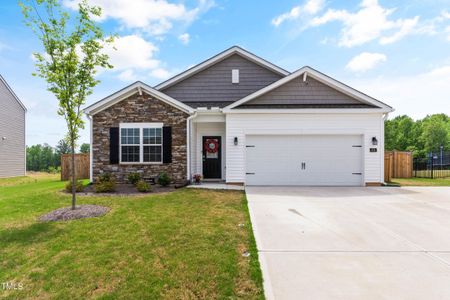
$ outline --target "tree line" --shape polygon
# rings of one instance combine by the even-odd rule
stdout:
[[[27,152],[26,161],[27,171],[41,171],[54,173],[60,171],[61,161],[61,154],[71,154],[71,149],[70,145],[62,138],[54,148],[46,143],[29,146],[28,145],[26,150]],[[81,153],[90,153],[90,144],[84,143],[80,146],[79,151]]]
[[[439,114],[429,115],[422,119],[414,120],[410,117],[406,115],[398,116],[385,122],[385,150],[413,151],[414,157],[427,157],[430,152],[439,153],[442,145],[443,151],[450,151],[450,117],[443,113]]]

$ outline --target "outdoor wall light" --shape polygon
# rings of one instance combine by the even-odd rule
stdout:
[[[377,144],[378,146],[378,141],[376,137],[372,137],[372,145],[376,146]]]
[[[3,135],[2,140],[6,140],[6,137],[4,136]]]
[[[237,146],[238,144],[238,137],[234,137],[234,145]]]

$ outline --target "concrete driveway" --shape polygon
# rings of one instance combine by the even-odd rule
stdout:
[[[247,187],[246,190],[252,222],[263,272],[266,295],[269,299],[450,299],[450,188],[440,187],[393,188],[387,187],[367,188],[349,187]]]

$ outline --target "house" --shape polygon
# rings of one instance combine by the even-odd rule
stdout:
[[[5,177],[24,176],[26,173],[26,156],[25,133],[25,120],[26,108],[13,91],[2,76],[0,74],[0,178]]]
[[[384,122],[388,113],[394,111],[391,107],[332,78],[308,66],[291,73],[239,47],[230,48],[154,87],[139,81],[84,109],[91,122],[91,181],[104,172],[114,173],[119,181],[125,181],[129,172],[141,172],[147,176],[155,176],[162,171],[167,172],[177,183],[192,179],[193,174],[201,174],[205,180],[220,180],[230,184],[263,185],[334,185],[357,186],[382,184],[384,175]]]

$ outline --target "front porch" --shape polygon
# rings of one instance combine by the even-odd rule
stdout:
[[[225,185],[226,173],[226,139],[225,118],[222,113],[204,113],[196,116],[192,121],[190,139],[190,172],[192,181],[194,175],[200,175],[204,183],[209,182],[212,184],[221,184]]]
[[[210,181],[206,181],[198,185],[194,184],[187,186],[187,188],[202,189],[226,190],[233,190],[244,191],[245,187],[241,185],[235,185],[227,184],[223,181],[218,182]]]

